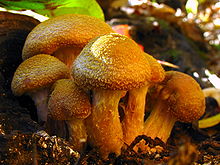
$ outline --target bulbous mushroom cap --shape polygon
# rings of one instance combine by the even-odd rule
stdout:
[[[22,94],[36,90],[40,88],[46,87],[50,85],[58,79],[67,78],[69,77],[69,70],[66,65],[56,58],[52,56],[44,54],[40,54],[26,60],[19,65],[14,74],[14,76],[11,85],[12,92],[16,95],[20,96]]]
[[[76,86],[76,84],[72,81],[74,80],[66,79],[63,79],[56,81],[52,87],[52,92],[49,99],[48,104],[49,114],[47,114],[53,118],[53,119],[58,120],[71,120],[75,118],[79,118],[83,119],[88,117],[90,115],[91,111],[91,105],[89,101],[89,97],[87,95],[83,90]]]
[[[145,85],[145,84],[149,79],[151,75],[150,67],[148,62],[139,46],[131,39],[125,36],[114,33],[101,36],[94,39],[86,45],[86,46],[82,51],[73,64],[72,70],[72,74],[75,80],[76,84],[85,88],[93,89],[98,88],[116,90],[128,90],[134,88],[138,88]]]
[[[152,74],[150,81],[150,82],[155,83],[162,82],[164,80],[165,76],[165,71],[161,64],[157,62],[157,60],[152,56],[146,53],[144,53],[144,54],[148,61],[150,65],[151,69],[151,76]]]
[[[166,101],[169,106],[169,107],[168,111],[180,121],[185,122],[191,122],[198,119],[204,114],[205,110],[205,98],[203,93],[202,90],[197,82],[190,76],[186,74],[180,72],[174,71],[168,71],[167,73],[166,71],[166,76],[163,82],[163,85],[165,90],[163,91],[162,91],[164,98],[168,97]]]
[[[52,54],[60,48],[65,47],[72,47],[83,48],[91,39],[96,37],[100,35],[107,34],[113,32],[110,26],[103,21],[95,17],[85,15],[73,14],[65,14],[50,19],[43,22],[36,26],[29,34],[27,38],[23,48],[22,55],[23,60],[29,58],[34,55],[43,53],[46,54]]]

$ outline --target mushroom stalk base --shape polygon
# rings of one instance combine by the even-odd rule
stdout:
[[[67,127],[68,127],[69,135],[69,142],[73,145],[73,149],[81,153],[85,150],[87,141],[87,136],[86,127],[84,123],[83,119],[79,119],[73,118],[75,119],[66,121]]]
[[[47,121],[48,109],[48,103],[49,89],[45,88],[41,88],[43,89],[40,89],[36,91],[29,94],[34,102],[37,110],[38,120],[39,123],[45,123]]]
[[[125,143],[128,145],[130,145],[135,138],[143,133],[144,119],[145,109],[146,95],[148,90],[148,86],[146,86],[128,91],[128,101],[127,106],[124,112],[124,118],[122,122],[122,125]]]
[[[153,139],[157,137],[161,139],[162,141],[166,143],[168,138],[169,138],[171,132],[174,125],[177,120],[177,119],[168,112],[168,107],[166,101],[159,101],[155,103],[155,107],[153,108],[151,113],[150,115],[145,122],[144,127],[144,133],[145,135],[150,137]]]
[[[66,121],[60,120],[56,120],[52,118],[49,115],[47,118],[47,121],[45,125],[45,129],[48,134],[52,136],[55,135],[59,137],[66,138],[67,138],[68,134],[67,125],[65,122]]]
[[[98,149],[102,158],[107,159],[110,152],[111,153],[116,153],[116,155],[120,155],[121,151],[121,148],[123,144],[123,136],[122,129],[119,117],[118,109],[118,105],[120,98],[122,95],[123,91],[119,91],[105,90],[98,89],[93,91],[93,106],[91,115],[86,119],[86,126],[87,124],[89,142],[92,146]]]

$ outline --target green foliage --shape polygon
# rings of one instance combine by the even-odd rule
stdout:
[[[71,13],[80,14],[84,14],[94,16],[103,20],[104,20],[104,15],[101,8],[98,3],[94,0],[1,0],[0,2],[0,6],[9,10],[31,10],[36,12],[45,16],[52,17],[59,15]]]

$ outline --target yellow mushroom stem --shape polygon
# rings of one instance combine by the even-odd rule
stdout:
[[[98,149],[102,158],[107,159],[109,154],[112,153],[116,153],[116,155],[120,155],[121,151],[121,148],[123,144],[123,136],[121,124],[119,119],[118,104],[121,97],[123,93],[123,91],[117,91],[100,89],[97,89],[93,90],[93,95],[92,112],[90,116],[86,119],[86,124],[88,131],[88,140],[90,144]]]
[[[48,101],[49,93],[49,89],[48,87],[46,88],[41,88],[32,92],[30,92],[27,94],[31,97],[35,104],[37,110],[38,122],[41,124],[45,123],[47,121],[48,109]]]
[[[84,151],[85,151],[87,140],[87,136],[86,127],[84,123],[84,119],[79,119],[75,118],[72,120],[67,120],[65,121],[67,125],[69,134],[69,141],[75,150],[81,153]]]
[[[146,53],[142,53],[147,60],[150,65],[150,71],[149,69],[147,70],[150,75],[148,79],[145,83],[144,85],[139,88],[128,91],[128,101],[127,106],[124,113],[125,113],[124,120],[122,121],[125,144],[126,142],[128,146],[129,145],[130,145],[134,139],[138,136],[142,134],[143,130],[144,120],[146,97],[148,90],[148,89],[151,85],[156,84],[162,81],[164,81],[163,80],[165,76],[165,72],[163,68],[157,61],[154,57]]]
[[[71,67],[73,63],[73,62],[75,59],[79,54],[81,52],[82,48],[78,48],[73,46],[71,47],[66,47],[60,48],[53,53],[54,56],[67,65],[68,68],[71,69]]]
[[[144,121],[145,108],[146,96],[149,86],[150,85],[146,85],[146,86],[128,91],[128,102],[124,112],[124,118],[122,122],[123,133],[124,135],[124,140],[127,145],[130,145],[134,139],[138,136],[142,134],[143,131]]]
[[[149,116],[145,122],[144,127],[144,134],[154,139],[157,137],[161,139],[165,144],[170,135],[173,127],[175,123],[178,120],[172,114],[167,111],[169,108],[165,100],[160,100],[159,98],[159,100],[155,102],[155,105],[151,112],[150,116]]]

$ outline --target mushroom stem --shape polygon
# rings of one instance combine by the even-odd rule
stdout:
[[[60,120],[55,120],[49,116],[47,118],[47,122],[45,124],[45,130],[49,135],[54,136],[54,135],[58,137],[67,138],[68,134],[67,125],[65,122],[66,121]]]
[[[157,137],[161,139],[164,142],[166,142],[169,137],[173,127],[177,119],[173,116],[167,111],[169,107],[168,106],[166,102],[167,101],[161,100],[160,99],[155,103],[155,107],[152,110],[149,116],[145,122],[144,125],[144,134],[152,138],[153,139]]]
[[[47,121],[48,109],[48,105],[49,89],[47,88],[42,88],[37,90],[33,92],[28,93],[34,102],[37,110],[38,122],[41,123],[41,124],[46,122]]]
[[[124,140],[126,144],[130,145],[135,138],[139,135],[141,135],[143,131],[144,121],[145,108],[146,96],[149,86],[150,85],[146,85],[146,86],[128,91],[128,101],[127,106],[124,112],[124,118],[122,122],[123,133],[124,135]]]
[[[81,153],[85,150],[86,147],[87,137],[86,127],[84,123],[83,119],[78,119],[76,118],[72,120],[67,120],[66,123],[68,128],[69,134],[69,141],[73,146],[75,150]]]
[[[69,69],[71,69],[72,64],[75,59],[79,54],[82,49],[83,48],[71,47],[66,47],[58,49],[56,52],[55,51],[53,55],[61,61],[66,64]]]
[[[121,151],[121,148],[123,144],[123,136],[121,124],[119,119],[118,104],[121,97],[123,93],[123,91],[104,90],[102,89],[95,89],[93,92],[93,103],[92,112],[90,116],[86,119],[86,125],[88,130],[88,134],[89,142],[93,147],[96,147],[99,151],[102,158],[107,159],[110,152],[111,153],[116,153],[116,155],[120,155]]]

